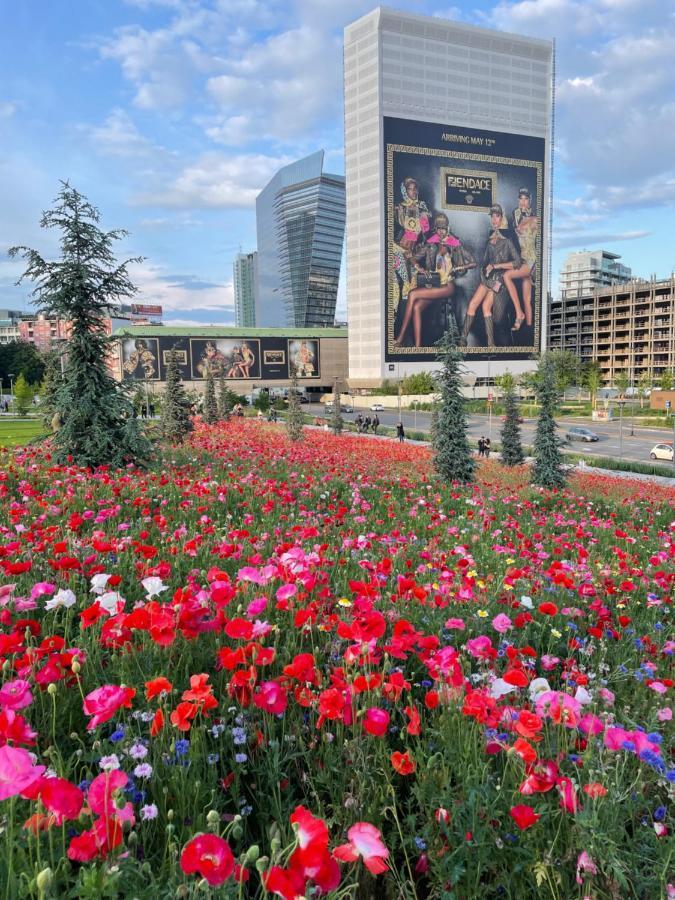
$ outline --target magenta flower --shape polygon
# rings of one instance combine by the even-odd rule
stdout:
[[[34,765],[33,757],[27,750],[7,745],[0,747],[0,801],[20,794],[35,784],[45,771],[47,767]]]

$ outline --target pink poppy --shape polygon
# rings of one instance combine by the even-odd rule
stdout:
[[[259,708],[274,715],[280,715],[285,712],[287,705],[287,695],[284,689],[275,681],[268,681],[260,684],[258,691],[253,698],[253,703]]]
[[[0,801],[20,794],[29,789],[35,784],[45,771],[46,767],[34,765],[32,756],[27,750],[7,745],[0,747]]]
[[[85,715],[93,717],[87,727],[87,731],[92,731],[99,725],[110,720],[121,707],[131,708],[131,701],[136,693],[135,689],[113,685],[104,685],[89,693],[84,699],[83,708]]]
[[[32,703],[33,699],[29,683],[21,679],[15,679],[4,684],[0,690],[0,708],[17,711],[28,706]]]
[[[180,862],[183,872],[190,874],[199,873],[212,887],[221,885],[230,878],[234,871],[234,857],[227,841],[215,834],[199,834],[187,843],[182,852]]]
[[[389,852],[382,841],[380,831],[370,823],[360,822],[352,826],[348,831],[349,843],[338,846],[334,849],[333,854],[336,858],[346,862],[354,862],[361,856],[366,867],[372,874],[377,875],[386,871],[388,867],[385,861],[389,857]]]
[[[363,722],[363,727],[366,732],[377,737],[381,737],[385,735],[389,726],[390,721],[390,717],[389,713],[382,709],[375,707],[371,707],[366,712]]]

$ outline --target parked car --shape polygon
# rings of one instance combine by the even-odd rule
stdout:
[[[652,449],[650,453],[650,457],[652,460],[659,459],[666,460],[672,462],[673,460],[673,445],[670,443],[657,443]]]
[[[310,402],[308,398],[305,394],[301,394],[299,393],[296,395],[297,399],[300,404],[307,404]],[[287,395],[284,399],[284,403],[288,403],[288,397]]]
[[[370,406],[370,410],[374,412],[382,412],[384,411],[384,407],[382,404],[376,403]]]
[[[354,410],[353,406],[349,405],[344,405],[341,408],[342,413],[351,414],[355,411]]]
[[[571,441],[574,440],[578,440],[586,442],[596,442],[599,440],[599,436],[594,432],[586,428],[574,426],[569,428],[566,434],[566,438]]]
[[[522,424],[524,423],[524,419],[522,416],[518,416],[517,419],[518,423]],[[501,421],[504,422],[506,421],[506,417],[505,415],[501,417]]]

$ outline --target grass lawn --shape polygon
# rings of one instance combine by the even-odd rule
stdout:
[[[0,447],[12,447],[27,444],[33,439],[44,434],[45,430],[40,419],[17,418],[3,417],[0,421]]]

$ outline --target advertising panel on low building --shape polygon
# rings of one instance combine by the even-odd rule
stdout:
[[[539,351],[543,292],[541,278],[544,241],[542,209],[544,200],[545,142],[542,138],[384,117],[385,213],[385,360],[423,362],[437,359],[437,343],[453,320],[466,358],[529,359]]]
[[[197,380],[205,379],[209,368],[214,378],[241,379],[260,378],[260,340],[254,340],[217,338],[209,340],[203,339],[191,339],[192,379]]]
[[[138,380],[159,380],[160,376],[159,355],[159,346],[157,338],[144,337],[126,338],[122,343],[122,372],[124,378]]]

